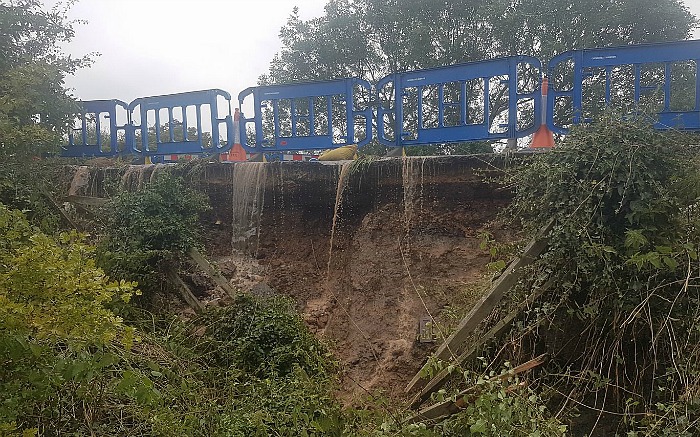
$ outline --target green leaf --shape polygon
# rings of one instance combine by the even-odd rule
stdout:
[[[473,434],[485,434],[487,430],[487,423],[482,419],[478,419],[475,423],[470,426],[470,432]]]

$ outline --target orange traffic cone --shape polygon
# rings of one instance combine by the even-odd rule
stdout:
[[[547,105],[548,83],[548,79],[545,75],[542,81],[542,108],[540,124],[531,141],[530,148],[553,148],[555,144],[552,131],[547,128]]]
[[[241,144],[240,122],[240,112],[238,108],[236,108],[234,113],[233,128],[234,143],[232,149],[228,152],[226,161],[246,161],[247,157],[246,153]]]

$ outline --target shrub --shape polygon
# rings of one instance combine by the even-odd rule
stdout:
[[[286,376],[298,367],[310,375],[325,376],[330,355],[320,342],[309,332],[299,314],[294,310],[292,300],[281,296],[265,299],[242,294],[237,296],[233,305],[218,310],[210,317],[211,335],[217,343],[216,360],[222,365],[233,365],[259,377]]]
[[[559,310],[549,311],[548,332],[562,332],[567,344],[553,343],[546,346],[556,352],[553,363],[561,366],[562,375],[548,382],[563,392],[573,390],[594,409],[638,414],[650,418],[659,404],[668,406],[667,411],[685,411],[686,429],[697,429],[698,417],[693,408],[668,407],[692,398],[688,393],[696,393],[700,355],[698,348],[679,344],[694,345],[700,341],[697,315],[700,235],[700,216],[698,212],[700,193],[696,150],[688,145],[696,140],[691,137],[655,131],[650,126],[609,117],[592,126],[575,129],[553,152],[537,156],[519,170],[511,181],[518,191],[513,206],[505,213],[531,229],[556,218],[555,226],[549,237],[549,250],[536,265],[549,276],[552,287],[546,305]],[[628,424],[630,432],[638,425]]]
[[[156,180],[146,185],[140,192],[122,192],[113,199],[108,209],[108,216],[105,239],[100,243],[98,256],[99,262],[111,276],[138,282],[142,291],[150,298],[162,289],[164,270],[177,264],[183,252],[197,245],[199,234],[199,214],[209,209],[206,198],[200,193],[186,187],[181,179],[162,172]]]
[[[33,426],[52,434],[66,422],[70,422],[69,416],[84,402],[89,402],[102,391],[96,377],[99,370],[114,363],[102,350],[114,340],[119,338],[127,347],[132,343],[133,329],[126,326],[108,307],[115,301],[127,301],[136,291],[132,282],[111,282],[102,271],[96,267],[92,255],[93,249],[84,243],[82,237],[75,233],[63,233],[54,239],[34,229],[19,211],[13,211],[0,204],[0,431],[11,433],[18,429],[25,429],[25,434],[31,435]]]

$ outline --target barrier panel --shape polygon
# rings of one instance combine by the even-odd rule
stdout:
[[[549,63],[550,89],[548,100],[547,124],[555,133],[566,134],[571,125],[589,121],[604,108],[613,106],[627,113],[640,111],[653,117],[656,129],[700,130],[700,78],[697,67],[700,56],[700,41],[682,41],[677,42],[570,51],[554,57]]]
[[[542,104],[538,94],[541,72],[541,65],[539,59],[523,56],[514,56],[506,58],[393,74],[381,79],[377,85],[377,136],[380,143],[387,146],[403,146],[517,138],[529,135],[537,128],[535,120],[539,120]]]
[[[62,157],[112,157],[124,152],[127,147],[127,140],[129,128],[129,121],[128,104],[119,100],[97,100],[80,102],[81,110],[77,120],[80,127],[70,129],[68,140],[68,144],[62,147]],[[118,125],[118,109],[122,112],[125,121],[123,125]]]
[[[145,156],[159,156],[183,154],[216,154],[228,151],[232,144],[233,124],[230,105],[230,94],[222,90],[208,90],[142,98],[138,98],[129,104],[129,111],[131,115],[131,125],[134,133],[131,143],[133,153]],[[226,115],[219,117],[219,97],[226,102]],[[225,138],[223,142],[219,136],[225,132]],[[168,121],[162,124],[164,117]],[[206,131],[210,128],[211,132]]]
[[[244,150],[254,153],[272,151],[285,151],[335,148],[351,144],[362,146],[370,142],[372,138],[372,124],[373,114],[368,102],[371,95],[371,85],[362,79],[341,79],[331,81],[252,87],[240,92],[238,99],[241,107],[249,103],[249,97],[252,96],[253,116],[247,117],[242,113],[240,119],[240,129]]]

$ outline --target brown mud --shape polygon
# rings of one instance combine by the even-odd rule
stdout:
[[[405,158],[326,164],[314,162],[252,163],[205,163],[176,168],[192,186],[208,194],[213,209],[203,218],[207,252],[235,288],[266,294],[276,293],[292,297],[311,330],[329,344],[341,367],[343,376],[340,396],[347,404],[370,393],[401,400],[403,389],[438,343],[419,343],[419,320],[429,315],[445,323],[455,317],[455,301],[465,311],[484,288],[489,252],[480,246],[487,231],[498,240],[508,239],[507,233],[493,222],[500,210],[510,201],[511,193],[488,181],[500,174],[503,160],[502,156],[481,156]],[[104,168],[77,171],[70,187],[71,195],[106,197],[116,184],[127,189],[138,189],[163,169],[153,166],[133,166],[119,170]],[[201,298],[209,305],[225,305],[229,300],[223,291],[213,288]],[[196,287],[199,280],[194,271],[186,281]]]
[[[485,181],[499,173],[497,158],[454,157],[450,159],[430,158],[410,158],[376,161],[369,164],[271,163],[264,167],[264,175],[256,174],[248,177],[264,184],[264,189],[246,191],[257,193],[247,203],[261,205],[258,211],[248,215],[249,223],[243,225],[234,217],[225,217],[230,191],[220,187],[234,180],[236,172],[250,172],[250,164],[238,164],[225,169],[221,177],[207,176],[205,190],[212,199],[219,223],[233,223],[230,229],[213,229],[210,252],[228,257],[231,248],[225,235],[237,229],[242,234],[233,238],[233,246],[255,257],[263,269],[257,278],[276,292],[293,298],[311,330],[329,343],[343,370],[341,396],[347,403],[358,396],[379,392],[391,398],[403,397],[403,389],[437,344],[417,342],[420,318],[431,315],[439,319],[452,301],[458,300],[464,304],[477,299],[473,284],[484,284],[486,264],[491,261],[487,250],[480,248],[484,231],[503,239],[504,231],[493,224],[496,215],[510,199],[509,193]],[[241,209],[241,199],[234,196],[233,200]]]

